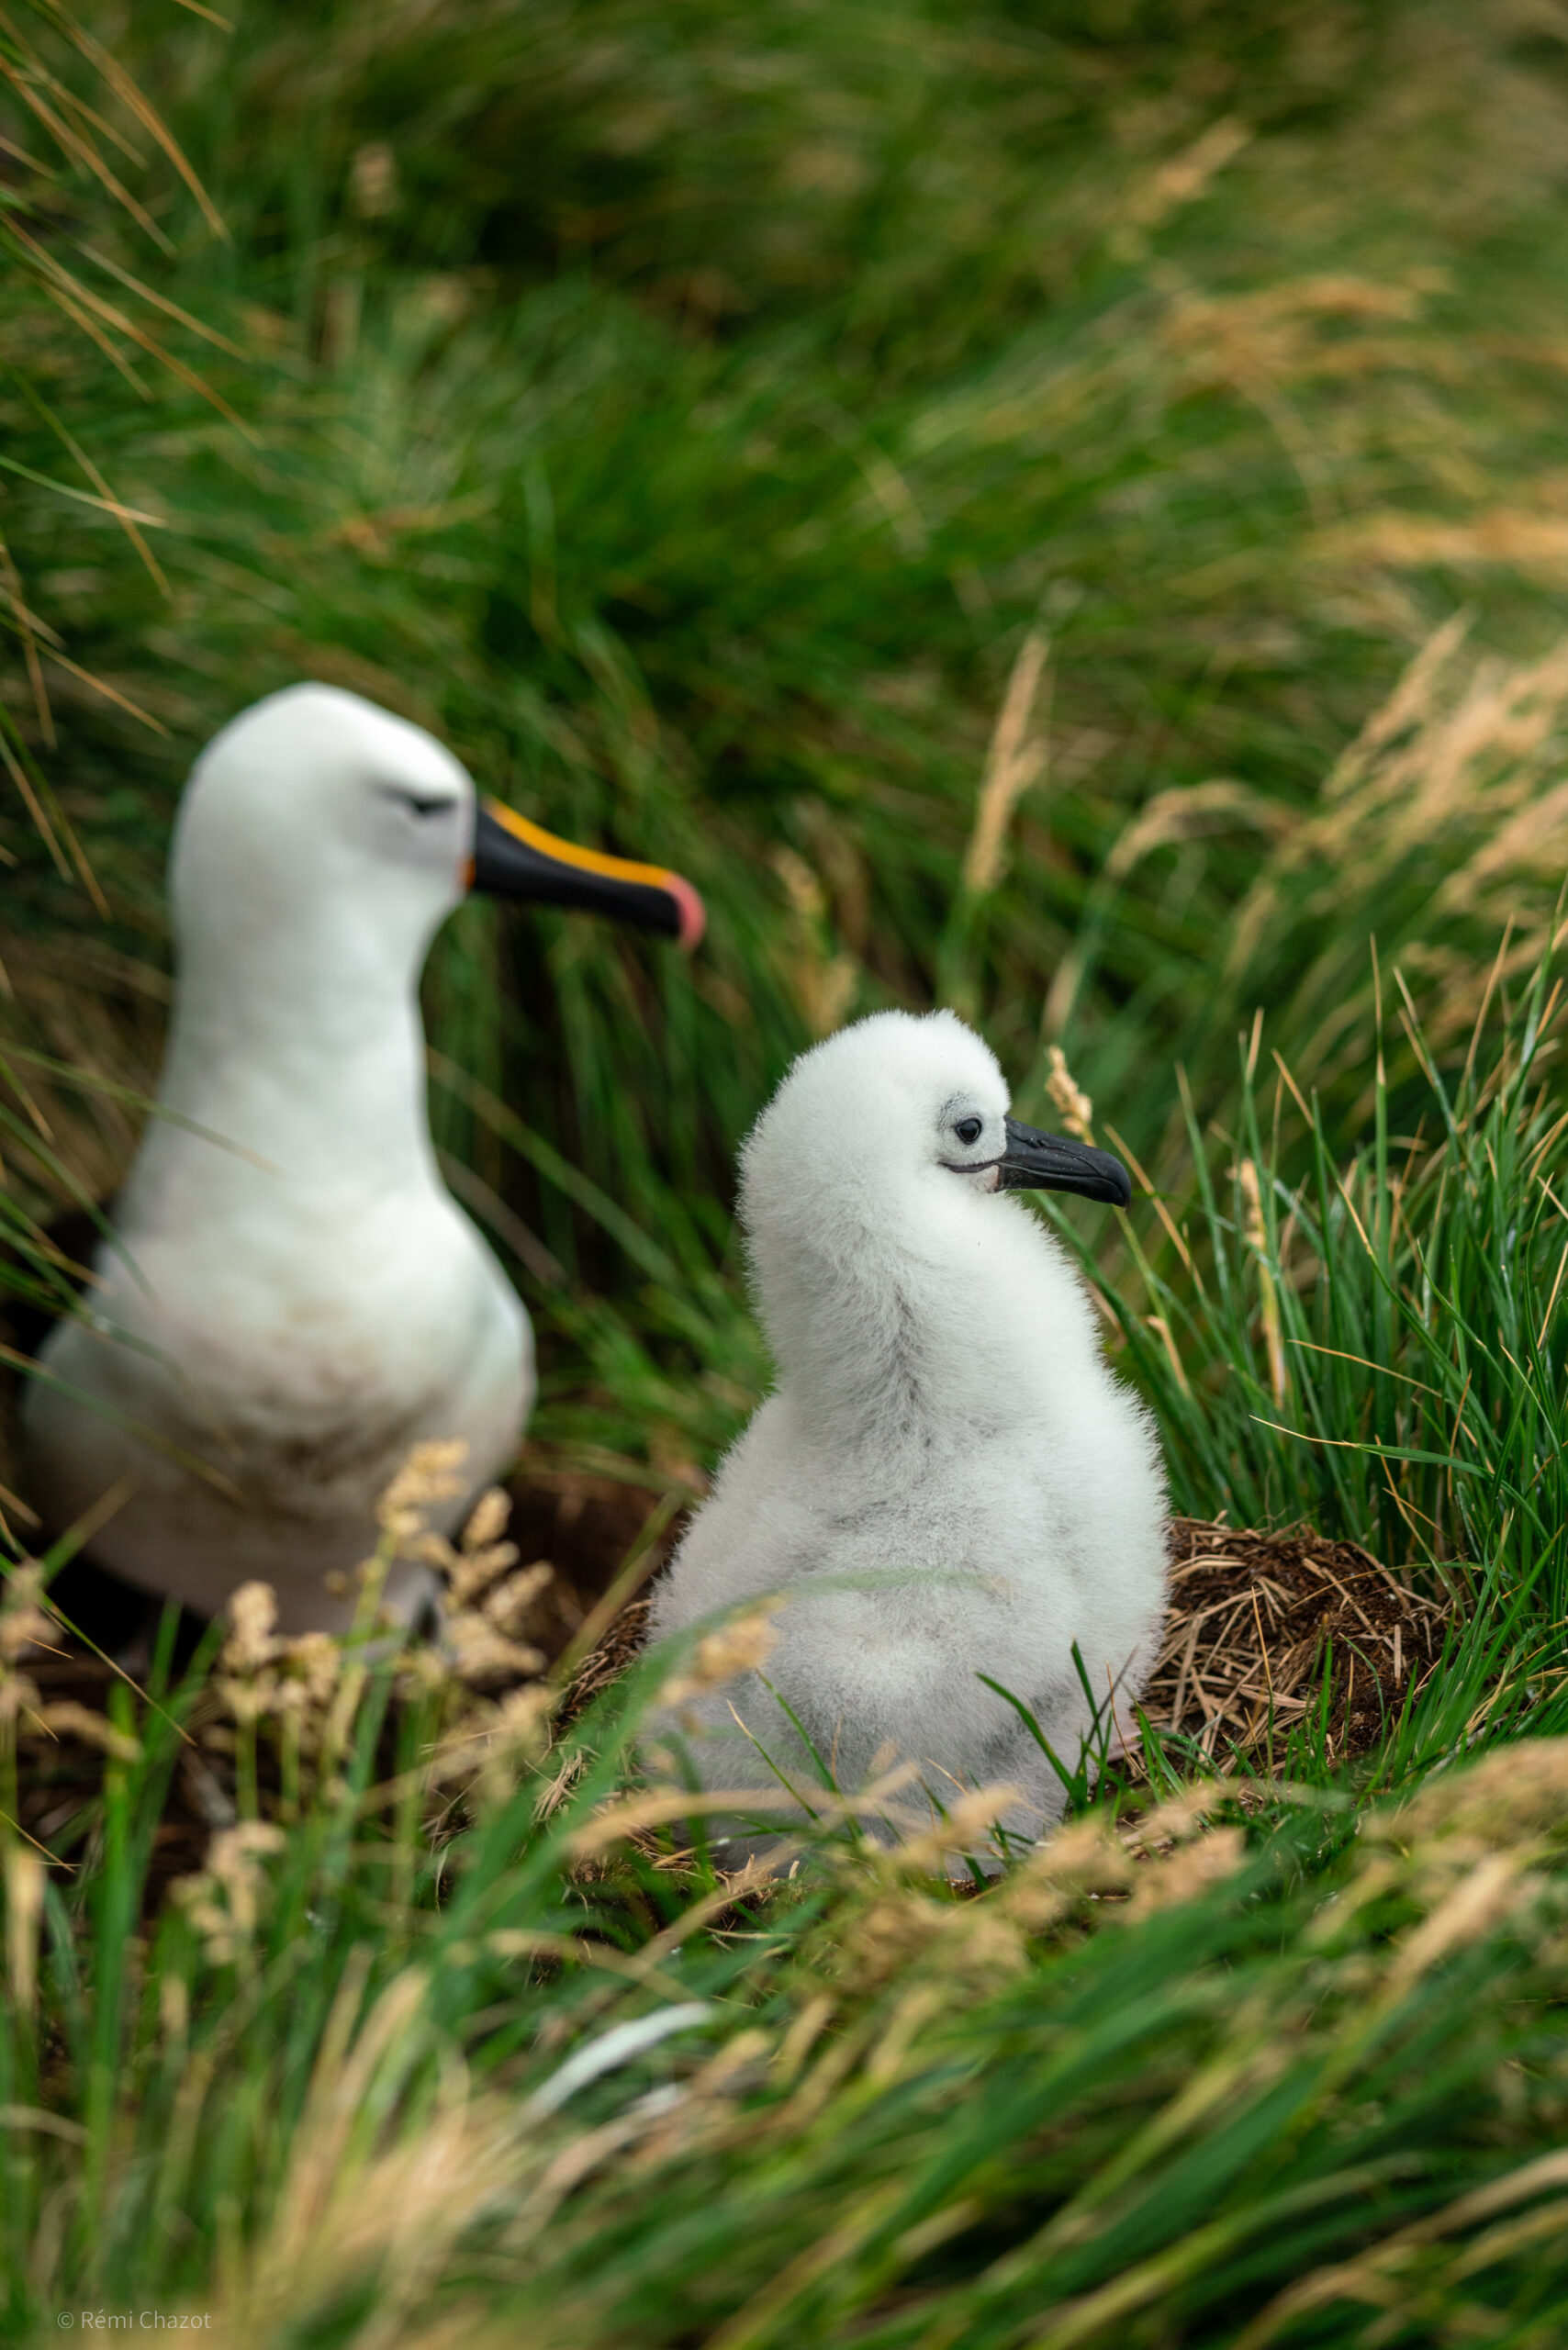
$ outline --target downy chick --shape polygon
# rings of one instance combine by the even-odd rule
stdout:
[[[1008,1780],[1025,1796],[1002,1823],[1010,1836],[1032,1838],[1062,1808],[1061,1781],[1019,1714],[979,1676],[987,1675],[1017,1697],[1068,1769],[1076,1764],[1098,1707],[1130,1729],[1132,1703],[1153,1661],[1165,1602],[1164,1479],[1149,1416],[1103,1364],[1090,1300],[1059,1244],[1012,1192],[1047,1187],[1126,1205],[1128,1179],[1108,1154],[1015,1124],[995,1057],[956,1016],[885,1013],[850,1026],[798,1059],[744,1147],[741,1203],[757,1300],[778,1367],[778,1383],[728,1457],[655,1597],[653,1633],[670,1635],[763,1595],[787,1593],[764,1680],[756,1673],[682,1704],[700,1778],[711,1789],[778,1789],[778,1773],[808,1796],[826,1767],[841,1790],[857,1790],[891,1754],[914,1764],[928,1796],[946,1808],[964,1788]],[[738,1810],[727,1830],[732,1860],[759,1848]]]

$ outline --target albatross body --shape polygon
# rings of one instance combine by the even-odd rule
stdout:
[[[798,1060],[744,1149],[741,1204],[758,1301],[778,1368],[778,1384],[726,1460],[655,1600],[654,1632],[672,1634],[767,1594],[786,1593],[764,1682],[756,1673],[679,1708],[697,1731],[691,1758],[710,1788],[778,1788],[774,1769],[808,1794],[826,1765],[842,1790],[858,1790],[890,1757],[913,1764],[930,1796],[946,1808],[964,1788],[1011,1781],[1026,1798],[1002,1824],[1026,1839],[1060,1812],[1063,1789],[1036,1740],[984,1674],[1016,1696],[1070,1769],[1093,1720],[1082,1679],[1124,1726],[1154,1653],[1165,1597],[1163,1473],[1148,1415],[1103,1363],[1090,1302],[1061,1249],[1012,1191],[1055,1187],[1126,1205],[1126,1176],[1108,1154],[1023,1127],[1009,1118],[1006,1087],[989,1048],[953,1016],[889,1013],[857,1023]],[[731,1849],[755,1850],[737,1814]]]
[[[433,737],[352,695],[313,684],[274,695],[233,721],[197,762],[178,816],[170,877],[179,984],[159,1104],[112,1215],[119,1247],[99,1248],[88,1319],[62,1321],[46,1342],[23,1415],[34,1496],[52,1531],[79,1521],[118,1486],[118,1503],[91,1539],[95,1557],[136,1583],[211,1615],[250,1577],[274,1584],[284,1630],[341,1628],[354,1602],[343,1581],[374,1543],[374,1500],[416,1440],[463,1438],[475,1486],[502,1469],[515,1449],[534,1393],[532,1333],[524,1310],[490,1251],[441,1182],[428,1125],[418,980],[433,934],[469,887],[599,908],[691,940],[701,924],[696,895],[675,875],[569,847],[476,794],[469,776]],[[397,1568],[387,1601],[407,1615],[423,1597],[420,1570]]]

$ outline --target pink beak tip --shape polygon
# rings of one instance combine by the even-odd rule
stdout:
[[[692,952],[703,938],[706,926],[706,911],[700,896],[692,885],[680,877],[672,874],[668,878],[667,885],[679,911],[678,946],[687,953]]]

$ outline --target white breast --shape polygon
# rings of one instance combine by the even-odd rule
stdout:
[[[70,1322],[55,1330],[42,1358],[50,1372],[116,1416],[36,1384],[27,1412],[35,1490],[51,1525],[71,1524],[122,1478],[134,1488],[93,1539],[94,1555],[143,1586],[211,1613],[238,1582],[256,1576],[275,1585],[286,1629],[345,1622],[353,1599],[333,1595],[322,1579],[353,1571],[374,1540],[374,1502],[414,1441],[463,1438],[475,1485],[498,1472],[514,1450],[532,1394],[532,1336],[521,1304],[476,1234],[445,1196],[431,1192],[366,1203],[364,1214],[311,1229],[284,1213],[240,1225],[218,1221],[175,1236],[123,1235],[147,1290],[105,1252],[109,1287],[95,1299],[98,1315],[126,1334],[115,1339]],[[390,1598],[413,1605],[419,1580],[402,1572]]]

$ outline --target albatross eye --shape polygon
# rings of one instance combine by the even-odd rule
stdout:
[[[970,1116],[956,1122],[953,1130],[958,1140],[966,1147],[971,1146],[980,1139],[984,1125],[980,1118]]]
[[[418,819],[426,819],[450,811],[457,805],[454,796],[448,793],[423,793],[400,786],[386,784],[376,787],[383,799],[394,801]]]

